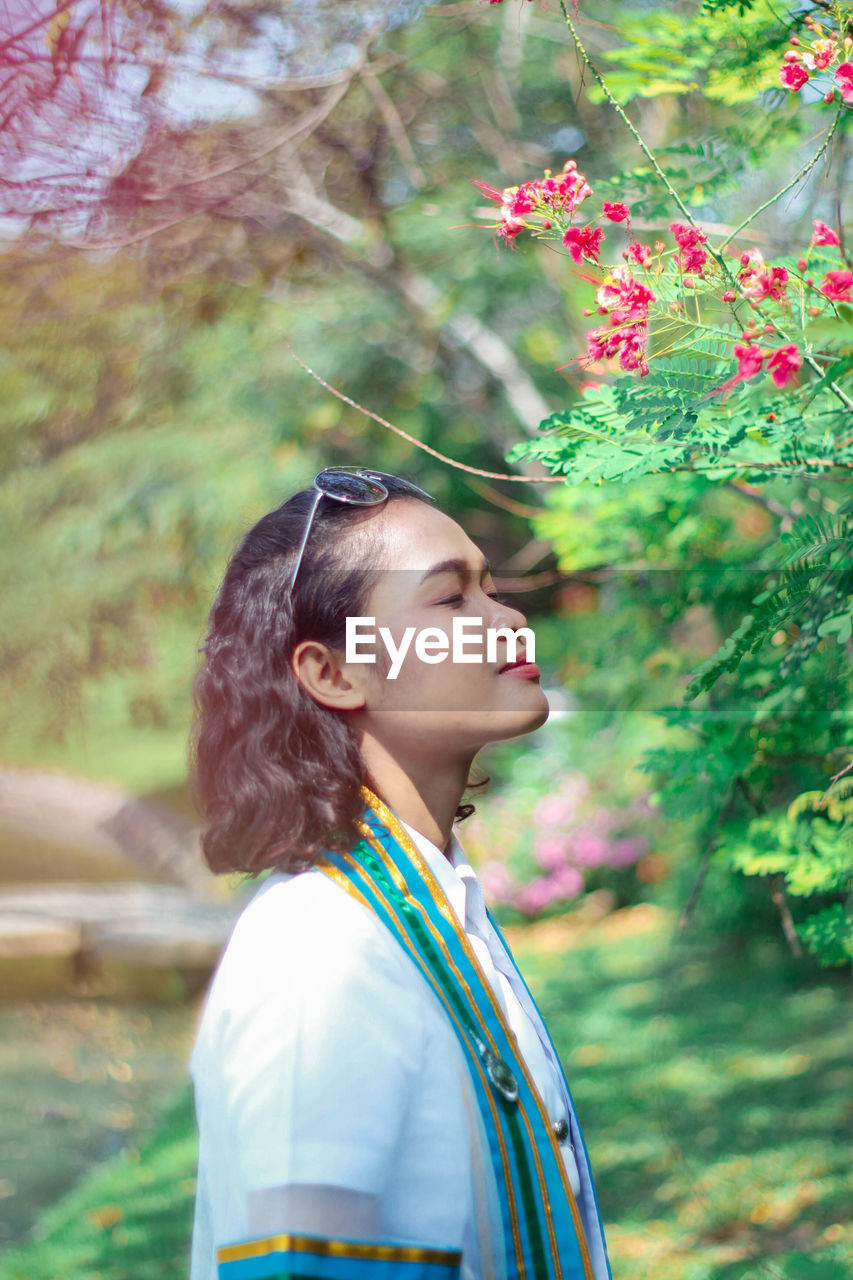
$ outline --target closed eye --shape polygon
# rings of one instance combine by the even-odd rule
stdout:
[[[465,601],[465,597],[460,593],[457,593],[436,603],[440,606],[460,607]],[[488,597],[499,603],[504,603],[503,597],[497,592],[487,592]]]

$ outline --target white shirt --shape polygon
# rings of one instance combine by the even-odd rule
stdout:
[[[465,1058],[442,1005],[415,964],[374,913],[317,870],[293,875],[271,874],[240,915],[212,982],[191,1059],[199,1133],[199,1160],[191,1280],[216,1280],[216,1248],[250,1238],[291,1231],[463,1249],[462,1280],[503,1280],[501,1250],[489,1246],[502,1232],[494,1176]],[[447,856],[409,826],[405,827],[447,895],[501,1004],[553,1122],[568,1115],[564,1090],[539,1018],[485,914],[481,886],[454,837]],[[573,1189],[578,1193],[597,1280],[608,1277],[585,1168],[582,1181],[569,1144],[562,1147]],[[257,1216],[272,1188],[276,1218],[259,1230]]]

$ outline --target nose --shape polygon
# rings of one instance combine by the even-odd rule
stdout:
[[[505,601],[495,601],[495,610],[491,625],[497,628],[502,627],[517,629],[526,625],[527,621],[526,615],[520,610]]]

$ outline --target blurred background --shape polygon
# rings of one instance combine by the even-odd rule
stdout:
[[[685,684],[731,633],[772,570],[780,537],[796,515],[836,511],[842,485],[827,476],[739,486],[688,472],[594,485],[534,484],[543,468],[506,457],[593,377],[579,365],[591,294],[549,243],[497,244],[494,212],[471,178],[500,189],[576,158],[599,199],[631,198],[636,226],[651,239],[673,216],[628,133],[577,56],[557,1],[416,0],[5,1],[0,59],[0,593],[0,1280],[176,1280],[186,1274],[196,1146],[186,1068],[199,1002],[235,910],[253,886],[205,873],[187,787],[191,689],[211,597],[240,534],[325,465],[361,463],[412,477],[471,533],[532,623],[553,716],[535,737],[482,754],[491,787],[461,831],[559,1045],[591,1144],[617,1280],[839,1280],[852,1275],[850,951],[841,925],[850,886],[849,806],[826,819],[825,850],[787,876],[800,837],[789,807],[798,795],[822,793],[851,759],[851,642],[823,644],[803,668],[777,674],[786,631],[700,703],[684,703]],[[577,29],[704,226],[724,233],[781,186],[815,147],[818,123],[778,87],[777,71],[795,10],[748,3],[581,3]],[[817,169],[744,236],[768,256],[809,241],[814,216],[834,221],[852,171],[842,129],[834,167]],[[428,447],[426,452],[330,393],[292,359],[291,348],[326,381]],[[463,468],[530,476],[530,483],[486,479]]]

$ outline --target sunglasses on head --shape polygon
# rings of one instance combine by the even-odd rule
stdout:
[[[415,485],[398,477],[382,472],[353,467],[328,467],[316,475],[313,482],[315,493],[306,524],[290,584],[290,590],[294,587],[318,505],[324,497],[344,504],[362,506],[378,506],[388,499],[389,491],[382,480],[392,480],[397,485],[403,486],[405,494],[431,501],[430,495]]]

